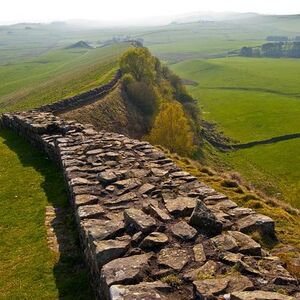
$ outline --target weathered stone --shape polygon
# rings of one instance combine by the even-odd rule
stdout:
[[[255,291],[251,291],[233,292],[231,295],[231,300],[296,300],[295,298],[285,295],[274,292],[262,291],[257,290]]]
[[[194,209],[196,205],[196,201],[194,198],[186,197],[182,197],[180,196],[176,198],[173,198],[168,195],[164,195],[163,197],[167,210],[172,214],[178,216],[190,216]]]
[[[256,255],[260,256],[261,254],[261,246],[250,237],[249,236],[237,231],[228,231],[227,233],[235,239],[239,248],[239,252],[249,255]]]
[[[94,195],[84,194],[80,195],[76,195],[74,198],[74,203],[76,207],[78,207],[82,205],[89,205],[96,204],[98,201],[98,197]]]
[[[152,204],[152,203],[147,206],[147,209],[152,216],[156,217],[160,220],[166,222],[171,220],[171,218],[167,213],[167,212],[159,208],[157,204]]]
[[[155,186],[151,184],[147,183],[145,184],[143,184],[139,189],[139,193],[144,194],[146,194],[152,192],[155,188]]]
[[[258,214],[252,214],[254,215],[250,215],[238,220],[236,223],[239,230],[240,231],[246,233],[251,232],[256,230],[268,235],[273,236],[275,235],[275,224],[273,220],[269,217],[264,215]]]
[[[135,178],[129,178],[131,179],[126,179],[115,182],[115,184],[118,188],[122,189],[131,190],[136,188],[140,186],[141,185],[141,181],[139,179]]]
[[[177,271],[179,271],[189,262],[190,258],[190,257],[187,250],[178,248],[165,248],[167,249],[163,249],[159,252],[157,260],[159,265],[166,266],[171,268]]]
[[[88,218],[91,219],[96,219],[102,215],[104,214],[104,212],[103,208],[99,205],[86,205],[84,206],[80,206],[77,211],[79,219],[86,219]]]
[[[114,235],[115,235],[121,232],[124,228],[124,222],[115,220],[114,221],[110,220],[103,220],[87,219],[81,222],[83,228],[86,232],[86,234],[92,241],[95,240],[101,240],[114,237]]]
[[[240,253],[236,253],[227,252],[223,253],[222,253],[220,257],[222,261],[223,261],[230,264],[234,264],[240,261],[243,257],[244,256]]]
[[[224,277],[228,280],[228,286],[226,289],[226,293],[230,293],[234,291],[236,292],[239,291],[243,291],[252,290],[254,287],[252,281],[245,276],[241,275],[230,275],[232,276],[228,276]]]
[[[203,245],[201,244],[197,244],[193,247],[194,257],[196,262],[203,263],[206,261],[206,257]]]
[[[125,224],[134,226],[138,231],[147,232],[149,232],[156,228],[156,221],[152,217],[147,215],[140,210],[132,208],[124,210],[124,216]]]
[[[109,240],[95,241],[94,244],[96,257],[99,268],[111,261],[124,255],[127,251],[129,247],[130,243],[130,239],[128,239],[123,241],[117,240]]]
[[[218,265],[215,261],[209,260],[202,266],[196,269],[190,271],[185,274],[184,273],[184,278],[188,280],[192,281],[210,278],[215,275],[218,269]]]
[[[106,200],[105,203],[106,204],[111,204],[113,205],[125,202],[133,202],[138,200],[137,196],[135,192],[128,192],[128,193],[121,195],[111,199]]]
[[[102,267],[101,274],[101,280],[103,288],[106,294],[108,294],[108,290],[111,285],[120,284],[131,284],[138,283],[142,280],[145,275],[145,271],[149,268],[148,261],[152,254],[144,254],[140,255],[135,255],[123,258],[119,258],[111,261]]]
[[[238,245],[236,241],[232,236],[226,234],[222,234],[212,238],[211,240],[218,249],[223,252],[224,251],[229,251],[234,252],[238,250]]]
[[[216,218],[210,210],[204,205],[202,201],[198,200],[195,208],[193,212],[189,221],[189,224],[210,235],[216,235],[222,232],[222,223],[216,219]]]
[[[108,170],[101,172],[99,175],[99,181],[105,184],[113,183],[114,182],[118,179],[114,171],[110,170]]]
[[[71,186],[84,185],[96,185],[97,183],[98,182],[91,181],[85,178],[77,177],[78,178],[74,178],[70,180],[70,184]]]
[[[154,176],[161,177],[162,177],[168,174],[168,171],[163,169],[156,168],[152,168],[151,171],[152,172]]]
[[[197,230],[196,230],[185,222],[186,221],[181,221],[172,226],[170,230],[174,236],[185,241],[186,241],[194,239],[197,235]]]
[[[198,297],[201,297],[201,299],[210,299],[220,294],[225,291],[228,285],[228,280],[223,278],[220,278],[216,279],[209,279],[198,281],[194,281],[193,283],[196,289],[196,293]]]
[[[161,300],[169,300],[170,298],[168,295],[172,290],[168,284],[157,281],[154,282],[144,282],[134,285],[114,285],[110,287],[110,299],[113,300],[156,300],[160,299]]]
[[[141,243],[140,246],[142,248],[154,248],[159,247],[164,245],[169,241],[168,236],[163,233],[157,232],[152,232],[146,237],[144,239]]]

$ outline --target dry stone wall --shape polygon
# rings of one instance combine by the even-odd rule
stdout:
[[[117,84],[121,77],[121,70],[118,70],[110,82],[97,88],[88,91],[77,95],[73,97],[61,100],[54,103],[45,105],[38,108],[38,111],[45,112],[51,112],[57,114],[83,106],[91,103],[95,101],[109,93]]]
[[[256,230],[270,238],[274,238],[274,222],[271,218],[256,213],[251,209],[238,207],[236,203],[202,183],[188,173],[181,170],[174,162],[148,143],[128,138],[123,135],[102,131],[97,133],[91,125],[83,125],[73,121],[64,121],[50,113],[44,112],[32,111],[13,114],[4,114],[1,119],[1,126],[15,130],[45,152],[53,160],[60,165],[63,172],[70,201],[73,206],[82,246],[86,260],[91,272],[92,284],[98,299],[224,299],[294,299],[299,290],[298,281],[287,272],[279,258],[272,256],[246,233]]]

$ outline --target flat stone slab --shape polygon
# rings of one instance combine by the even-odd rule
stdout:
[[[89,239],[93,241],[96,240],[101,240],[113,237],[115,235],[124,229],[124,222],[115,220],[114,221],[110,220],[109,220],[86,219],[81,222],[83,228],[86,233],[86,235]]]
[[[217,279],[211,279],[195,281],[193,283],[195,287],[196,291],[196,294],[203,299],[208,299],[218,295],[225,291],[228,285],[228,280],[227,280],[223,278],[219,278]]]
[[[129,208],[131,209],[126,209],[124,212],[124,219],[125,223],[127,226],[131,225],[135,227],[138,231],[146,232],[150,232],[152,230],[156,227],[156,221],[150,216],[146,214],[141,210],[133,208]]]
[[[233,292],[231,295],[231,300],[297,300],[293,297],[290,297],[286,295],[281,294],[274,292],[263,291],[259,291],[255,290],[257,291],[249,291],[237,292]]]
[[[119,284],[131,284],[138,283],[142,280],[145,275],[145,270],[149,267],[148,262],[152,254],[144,254],[140,255],[135,255],[123,258],[119,258],[111,261],[105,265],[103,267],[101,271],[101,281],[107,289],[112,285]]]
[[[179,197],[173,198],[168,195],[169,196],[163,196],[164,201],[166,207],[170,214],[183,217],[186,216],[190,216],[192,213],[196,205],[196,199],[189,197]]]
[[[111,261],[120,257],[125,254],[129,247],[130,243],[130,239],[126,239],[128,240],[106,240],[98,241],[94,242],[95,252],[97,261],[99,268]]]
[[[213,239],[212,237],[211,240],[216,247],[221,251],[223,251],[236,252],[238,249],[239,248],[237,243],[235,239],[231,236],[226,234],[222,234],[217,236],[216,235]]]
[[[261,246],[250,237],[247,235],[237,231],[228,231],[227,233],[234,238],[239,248],[239,252],[243,253],[243,254],[260,256],[261,254]]]
[[[195,239],[197,235],[197,230],[195,229],[186,222],[184,221],[180,221],[172,226],[170,230],[174,236],[182,240],[187,241]]]
[[[134,285],[114,285],[110,287],[110,299],[113,300],[143,300],[141,299],[148,300],[168,300],[171,298],[167,295],[172,291],[169,285],[161,282],[162,281],[156,281],[154,282],[144,282]]]
[[[187,250],[179,248],[165,248],[167,249],[163,249],[159,252],[157,260],[159,265],[161,265],[169,267],[177,271],[180,271],[191,259],[189,255]]]
[[[98,197],[94,195],[84,194],[80,195],[76,195],[74,198],[74,203],[76,207],[83,205],[87,205],[96,204],[98,201]]]
[[[159,232],[152,232],[146,237],[144,239],[141,243],[139,247],[149,249],[153,248],[160,247],[168,243],[169,239],[167,235],[163,233]]]
[[[103,207],[98,204],[94,205],[90,205],[80,206],[77,211],[78,217],[81,219],[96,219],[100,217],[105,213]]]

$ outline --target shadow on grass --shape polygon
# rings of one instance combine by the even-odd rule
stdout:
[[[24,167],[32,167],[43,176],[43,182],[41,186],[45,193],[49,203],[55,208],[55,216],[51,222],[51,226],[55,233],[57,239],[60,255],[58,260],[53,269],[59,296],[59,299],[88,299],[94,299],[89,283],[89,277],[87,268],[84,263],[83,255],[80,246],[76,226],[71,208],[68,201],[62,173],[56,165],[51,161],[41,152],[33,147],[23,138],[19,136],[13,131],[4,129],[0,131],[0,135],[5,139],[5,144],[13,151],[17,154],[20,161]]]

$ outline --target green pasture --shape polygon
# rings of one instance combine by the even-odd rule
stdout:
[[[231,57],[227,58],[188,61],[171,66],[175,72],[184,78],[195,81],[195,85],[189,87],[190,92],[198,100],[202,110],[203,118],[216,124],[218,130],[236,142],[246,142],[271,138],[272,137],[300,132],[300,59],[282,59],[248,58]],[[234,170],[239,172],[252,183],[270,195],[281,198],[299,207],[300,175],[300,140],[296,139],[262,146],[257,146],[244,150],[218,154],[219,160],[225,160]]]
[[[32,147],[15,133],[7,130],[0,130],[0,238],[1,242],[0,247],[1,264],[0,273],[0,299],[92,299],[88,281],[88,273],[83,264],[83,259],[77,239],[77,233],[73,223],[71,210],[69,206],[61,172],[41,153]],[[68,240],[75,244],[69,253],[62,251],[60,256],[49,249],[46,242],[45,207],[50,205],[70,210],[65,223]]]

